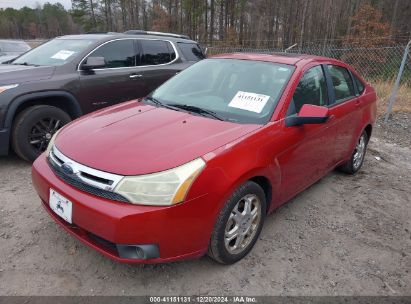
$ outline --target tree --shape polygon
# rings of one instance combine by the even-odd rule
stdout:
[[[351,19],[352,27],[349,34],[344,37],[343,44],[350,47],[363,48],[364,52],[348,52],[342,56],[343,60],[359,68],[361,73],[365,75],[373,75],[375,71],[380,69],[381,64],[386,64],[389,58],[385,54],[385,49],[377,47],[381,46],[385,46],[391,42],[390,36],[391,30],[389,23],[382,21],[382,13],[376,8],[370,5],[364,5],[359,8],[357,13]],[[361,64],[368,61],[367,65]],[[366,50],[372,49],[371,53]]]
[[[116,31],[120,32],[130,29],[158,30],[186,34],[209,45],[240,45],[246,47],[273,48],[285,48],[296,43],[301,47],[305,44],[311,44],[328,49],[330,45],[339,45],[358,42],[349,39],[361,40],[360,36],[365,35],[368,40],[379,39],[387,33],[385,28],[389,23],[392,41],[405,42],[411,38],[411,0],[405,0],[72,0],[72,11],[66,11],[62,8],[44,6],[35,9],[25,8],[19,10],[9,9],[0,9],[0,33],[2,37],[16,38],[51,37],[56,34],[96,31]],[[373,15],[375,20],[370,20],[377,28],[362,35],[364,29],[360,19],[368,20]],[[375,17],[375,10],[380,13]]]
[[[382,13],[376,8],[372,6],[367,4],[360,7],[355,15],[351,18],[352,24],[349,34],[344,37],[344,44],[348,44],[352,46],[367,47],[373,47],[381,45],[386,45],[389,37],[391,33],[391,28],[389,23],[383,21],[382,17]]]

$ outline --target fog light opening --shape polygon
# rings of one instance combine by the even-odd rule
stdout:
[[[118,254],[120,258],[131,259],[143,259],[143,260],[159,258],[160,257],[158,245],[154,244],[145,244],[143,245],[116,245]]]

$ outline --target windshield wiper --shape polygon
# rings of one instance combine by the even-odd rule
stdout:
[[[146,99],[158,106],[163,107],[174,110],[178,110],[180,109],[199,114],[205,116],[210,116],[222,121],[226,120],[224,119],[213,111],[194,106],[190,105],[174,104],[169,104],[163,103],[157,99],[150,96],[148,96],[144,99]]]
[[[208,116],[215,117],[213,118],[223,121],[226,120],[220,116],[216,113],[210,110],[201,108],[196,106],[184,104],[169,104],[168,106],[175,108],[183,109],[184,110],[195,113],[205,116],[207,115]]]
[[[176,110],[176,108],[164,103],[163,103],[157,99],[150,96],[148,96],[144,98],[146,99],[158,106],[161,107],[170,108],[168,109]]]

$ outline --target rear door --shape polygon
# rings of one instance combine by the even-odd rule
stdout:
[[[137,64],[139,68],[139,81],[144,84],[145,91],[143,96],[145,96],[186,67],[182,62],[172,42],[160,39],[137,39],[140,55]]]
[[[134,39],[119,39],[104,43],[97,48],[81,61],[84,63],[89,56],[104,57],[106,63],[106,67],[87,71],[81,70],[81,62],[79,67],[80,81],[80,85],[79,98],[83,104],[89,104],[90,111],[121,102],[129,100],[142,96],[141,89],[136,82],[138,78],[139,69],[136,65],[136,62],[138,53]]]
[[[360,97],[356,92],[351,74],[345,67],[330,64],[323,66],[327,76],[329,85],[331,89],[329,94],[330,96],[329,108],[330,114],[334,119],[336,124],[336,130],[334,158],[335,163],[339,162],[346,158],[352,151],[353,145],[357,139],[356,137],[358,133],[361,122],[361,113],[359,108],[361,104]]]

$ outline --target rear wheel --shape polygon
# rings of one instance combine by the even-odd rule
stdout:
[[[338,168],[341,171],[350,174],[354,174],[358,172],[362,166],[364,159],[368,142],[368,136],[366,131],[363,131],[363,132],[357,142],[356,146],[350,159],[345,163]]]
[[[263,225],[266,213],[266,200],[264,192],[260,186],[254,182],[248,181],[242,185],[234,192],[221,211],[216,224],[210,241],[208,255],[213,259],[222,264],[231,264],[238,261],[248,254],[257,240]]]
[[[32,162],[46,149],[50,140],[56,131],[72,120],[67,113],[56,107],[44,105],[36,105],[28,108],[19,113],[15,119],[13,125],[11,142],[14,152],[22,159]]]

